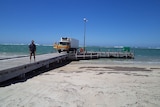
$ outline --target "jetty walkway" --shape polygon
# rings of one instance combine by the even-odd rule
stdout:
[[[35,63],[33,59],[32,59],[31,63],[28,55],[28,57],[12,58],[1,60],[0,61],[0,82],[2,82],[18,76],[25,76],[25,73],[27,73],[34,70],[45,66],[47,68],[49,68],[49,64],[56,62],[59,62],[57,63],[64,61],[62,60],[67,60],[68,56],[68,54],[66,53],[60,53],[62,54],[56,53],[49,53],[51,54],[38,55],[37,54],[36,59]]]
[[[30,56],[21,57],[17,57],[1,59],[0,62],[0,83],[2,82],[19,76],[23,78],[25,77],[25,74],[31,71],[38,69],[42,67],[49,68],[51,64],[59,65],[57,64],[65,62],[69,60],[84,60],[91,59],[108,58],[125,58],[130,59],[134,58],[134,54],[130,52],[87,52],[67,53],[63,52],[65,53],[54,53],[39,55],[36,56],[36,61],[34,62],[33,58],[31,63],[29,57]]]

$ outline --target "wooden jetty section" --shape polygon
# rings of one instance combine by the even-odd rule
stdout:
[[[29,57],[13,58],[6,59],[2,60],[0,60],[0,82],[2,82],[18,76],[25,76],[25,73],[27,73],[34,70],[45,66],[47,69],[51,63],[58,62],[62,62],[63,60],[67,60],[68,56],[67,53],[60,53],[62,54],[56,53],[50,53],[52,54],[37,55],[36,57],[36,61],[34,62],[32,58],[32,62],[30,62]]]
[[[130,59],[134,59],[134,53],[128,52],[98,52],[100,58],[123,58]]]
[[[121,58],[130,59],[134,59],[134,53],[128,52],[78,52],[74,54],[72,53],[69,54],[69,59],[76,60],[81,60],[92,59],[107,58]]]

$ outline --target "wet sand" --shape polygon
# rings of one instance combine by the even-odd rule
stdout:
[[[0,107],[160,107],[160,67],[158,66],[139,65],[125,64],[99,64],[91,63],[93,64],[86,63],[82,61],[76,61],[62,67],[51,70],[29,79],[23,82],[18,82],[18,83],[3,87],[0,87]],[[89,61],[92,62],[92,60]]]

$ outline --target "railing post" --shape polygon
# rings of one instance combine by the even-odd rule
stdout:
[[[90,58],[92,59],[92,51],[90,54]]]

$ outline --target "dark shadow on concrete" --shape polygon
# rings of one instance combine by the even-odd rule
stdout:
[[[66,60],[62,62],[56,62],[49,64],[49,67],[45,66],[42,67],[34,70],[27,73],[22,76],[16,77],[6,81],[0,83],[0,87],[4,87],[9,86],[9,85],[18,83],[27,81],[27,80],[32,78],[36,76],[49,71],[63,66],[68,64],[72,61],[68,60]]]
[[[20,56],[12,57],[0,58],[0,60],[5,60],[17,58],[28,57],[30,56],[27,55],[22,55],[24,56]]]

